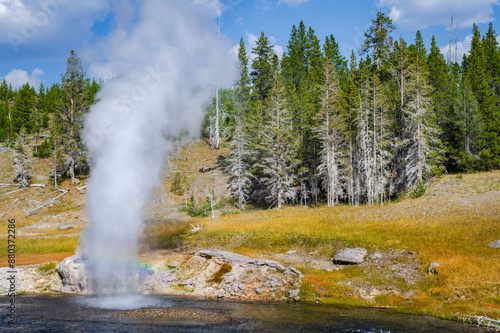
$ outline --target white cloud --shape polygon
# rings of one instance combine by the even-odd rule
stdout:
[[[451,46],[451,55],[453,62],[455,59],[455,52],[456,54],[456,59],[459,63],[460,62],[462,61],[463,55],[468,55],[469,53],[473,36],[471,33],[470,35],[466,36],[463,41],[457,41],[457,44],[453,43]],[[450,44],[448,44],[440,48],[440,51],[445,57],[446,60],[450,51]],[[500,43],[500,36],[497,36],[497,42]]]
[[[307,0],[279,0],[278,5],[279,5],[283,3],[290,6],[294,7],[299,6],[304,3],[309,1]]]
[[[455,20],[455,25],[458,20],[459,28],[468,28],[474,23],[486,23],[494,20],[493,14],[494,14],[493,6],[498,5],[500,0],[398,0],[379,0],[376,5],[380,8],[390,8],[390,13],[389,15],[394,22],[403,28],[413,30],[423,29],[432,25],[440,25],[449,26],[451,15],[453,15]]]
[[[94,0],[79,1],[59,0],[33,1],[27,0],[1,0],[0,5],[0,42],[6,50],[13,51],[17,54],[23,52],[27,53],[33,49],[42,47],[47,50],[57,47],[67,47],[92,35],[91,28],[97,20],[102,19],[108,14],[111,7],[110,1]]]
[[[455,52],[456,54],[456,61],[461,62],[463,55],[469,53],[472,39],[473,35],[467,35],[463,41],[457,41],[456,44],[454,42],[451,46],[451,55],[453,62],[455,59]],[[440,48],[441,53],[445,56],[445,59],[447,59],[450,52],[450,44],[448,44]]]
[[[246,44],[247,52],[251,60],[255,59],[255,54],[251,53],[252,49],[256,47],[257,45],[257,40],[259,36],[247,32],[246,35]],[[272,46],[273,46],[273,50],[278,56],[281,60],[281,58],[284,52],[284,48],[280,45],[276,43],[277,39],[273,36],[269,36],[268,39]],[[239,46],[240,45],[237,45],[233,46],[233,50],[234,49],[236,54],[237,54]]]
[[[9,72],[4,78],[6,80],[7,84],[11,84],[14,89],[18,88],[27,83],[34,87],[40,83],[41,78],[44,74],[43,69],[35,68],[30,75],[26,71],[19,69],[14,69]]]

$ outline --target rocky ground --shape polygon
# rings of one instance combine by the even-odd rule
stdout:
[[[278,254],[268,253],[266,256],[277,260],[257,259],[226,251],[208,250],[193,251],[187,253],[179,250],[150,251],[139,257],[139,269],[137,275],[139,291],[144,294],[177,294],[192,295],[216,298],[229,298],[251,300],[290,300],[299,301],[304,275],[291,265],[329,271],[345,269],[350,265],[333,264],[332,259],[320,257],[314,253],[301,254],[294,251]],[[34,265],[18,267],[16,275],[16,292],[21,293],[44,293],[56,292],[89,293],[85,280],[84,267],[78,255],[66,259],[58,265],[56,269],[45,265]],[[389,251],[362,255],[360,266],[368,276],[383,276],[385,281],[404,280],[408,286],[415,285],[425,274],[416,258],[418,254],[410,251]],[[402,290],[393,285],[387,285],[382,282],[366,283],[356,279],[347,279],[340,282],[353,290],[353,296],[359,296],[367,300],[371,300],[380,295],[398,295],[408,298],[417,291],[410,288]],[[9,277],[8,268],[0,268],[0,277],[4,282]],[[9,290],[8,282],[0,291],[5,296]]]

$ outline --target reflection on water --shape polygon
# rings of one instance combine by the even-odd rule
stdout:
[[[108,310],[126,310],[146,308],[169,308],[173,306],[173,302],[168,301],[163,298],[151,296],[147,296],[138,294],[120,294],[118,295],[90,296],[84,297],[77,297],[73,299],[76,302],[90,308],[96,308]]]
[[[460,323],[449,322],[427,317],[395,314],[383,309],[370,309],[348,308],[302,303],[265,303],[202,299],[198,298],[171,296],[130,296],[120,299],[115,297],[99,298],[92,296],[46,295],[42,296],[17,296],[16,301],[18,320],[16,327],[9,326],[4,316],[0,325],[0,332],[157,332],[277,332],[296,332],[301,331],[363,333],[427,332],[435,333],[448,332],[485,332],[480,328]],[[202,321],[184,320],[175,320],[163,318],[113,317],[124,309],[139,308],[166,308],[213,313],[226,316],[229,320],[222,323],[210,323]],[[10,299],[2,296],[0,303],[1,309],[6,309]]]

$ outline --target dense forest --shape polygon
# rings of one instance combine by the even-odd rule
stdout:
[[[284,204],[313,204],[323,200],[330,206],[343,202],[352,205],[381,203],[406,193],[415,196],[422,194],[431,177],[443,174],[489,170],[500,167],[500,50],[492,23],[483,37],[475,24],[470,51],[459,63],[444,59],[433,36],[429,52],[418,30],[412,44],[401,38],[393,40],[395,27],[386,15],[378,13],[365,35],[365,41],[358,53],[353,52],[348,60],[344,58],[333,35],[327,36],[322,46],[313,29],[305,26],[303,22],[292,28],[287,48],[280,61],[263,31],[251,51],[251,61],[242,38],[239,46],[238,61],[239,78],[233,89],[220,92],[217,98],[220,106],[210,108],[205,121],[205,135],[212,139],[220,127],[230,134],[231,153],[228,159],[231,191],[241,208],[248,202],[279,207]]]
[[[287,47],[281,59],[274,53],[272,44],[263,31],[257,40],[256,47],[248,50],[241,38],[238,54],[238,79],[232,88],[216,89],[213,105],[209,106],[203,125],[203,136],[212,140],[214,148],[219,148],[219,137],[226,137],[231,150],[227,160],[227,171],[231,178],[230,189],[240,209],[249,203],[280,208],[284,204],[313,204],[324,201],[330,206],[343,202],[351,205],[366,204],[379,204],[406,193],[417,195],[423,192],[430,178],[441,174],[497,169],[500,165],[500,50],[492,23],[483,37],[475,24],[469,55],[463,55],[461,62],[446,60],[432,38],[430,50],[426,49],[421,33],[417,32],[411,44],[402,38],[393,38],[395,27],[385,14],[379,12],[365,35],[365,43],[347,59],[341,55],[338,44],[333,35],[327,36],[322,44],[311,27],[307,28],[303,22],[292,28]],[[86,77],[78,56],[72,50],[62,82],[47,88],[41,83],[38,92],[27,83],[15,91],[4,81],[0,83],[0,141],[17,152],[18,156],[27,156],[27,136],[35,138],[34,156],[53,159],[54,168],[52,178],[67,177],[74,181],[76,174],[89,172],[85,144],[80,135],[84,116],[93,102],[100,85]],[[17,158],[16,181],[26,184],[29,177],[29,158]],[[49,131],[50,136],[40,140],[40,133]]]

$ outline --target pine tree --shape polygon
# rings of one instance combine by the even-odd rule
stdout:
[[[251,89],[250,84],[251,82],[249,74],[248,63],[249,61],[246,48],[244,43],[243,38],[241,38],[238,50],[238,61],[237,66],[239,77],[235,88],[237,101],[241,107],[245,110],[244,115],[248,112],[249,105],[248,104],[250,97],[250,91]]]
[[[20,130],[17,137],[16,143],[14,147],[15,153],[14,162],[15,168],[14,181],[20,184],[24,188],[29,186],[29,180],[31,177],[30,171],[31,169],[31,161],[29,157],[29,139],[26,131],[23,125]]]
[[[484,122],[478,110],[478,104],[467,80],[463,78],[460,85],[458,103],[454,116],[454,123],[456,126],[455,134],[461,145],[458,150],[459,163],[463,171],[469,172],[479,160],[479,154],[484,147],[484,138],[482,137],[484,132]]]
[[[62,165],[63,159],[62,161],[63,155],[63,147],[61,146],[60,131],[57,124],[54,124],[51,131],[51,138],[53,145],[53,150],[51,156],[52,167],[51,174],[54,180],[54,188],[57,189],[58,187],[58,179],[60,172],[60,166]]]
[[[365,42],[361,47],[361,54],[367,53],[371,49],[376,66],[377,70],[380,70],[383,64],[387,59],[390,52],[390,47],[392,40],[390,34],[395,28],[391,19],[381,12],[376,13],[376,19],[372,20],[372,24],[364,34],[365,38]]]
[[[440,161],[439,155],[442,150],[441,144],[438,138],[439,130],[437,126],[433,110],[432,100],[430,96],[431,88],[428,84],[427,80],[426,59],[426,53],[420,33],[417,32],[415,44],[412,51],[413,59],[413,63],[411,69],[411,75],[408,85],[408,103],[403,109],[405,116],[405,143],[407,147],[406,155],[405,159],[406,163],[405,167],[406,185],[407,189],[411,189],[418,185],[422,186]]]
[[[405,135],[404,129],[406,125],[405,122],[404,109],[407,107],[409,91],[408,82],[410,79],[410,54],[405,40],[401,37],[398,42],[394,42],[392,57],[393,66],[391,70],[393,81],[396,85],[395,89],[394,104],[392,140],[392,147],[394,155],[391,165],[391,175],[389,189],[389,194],[392,195],[404,189],[404,163],[405,153],[403,142]]]
[[[386,188],[388,181],[388,168],[391,156],[389,136],[390,123],[386,115],[387,104],[386,97],[379,80],[377,76],[368,72],[364,77],[360,89],[360,106],[357,117],[358,139],[360,152],[359,165],[366,202],[370,205],[376,203],[384,203],[386,195]]]
[[[488,30],[482,41],[482,44],[486,61],[486,73],[488,77],[488,81],[489,87],[492,91],[497,101],[496,100],[497,106],[500,102],[500,59],[500,52],[496,32],[493,28],[492,24],[490,21]]]
[[[329,207],[336,205],[344,195],[343,183],[346,171],[345,137],[345,120],[340,108],[340,89],[334,64],[331,59],[327,56],[325,61],[324,70],[324,81],[322,88],[321,108],[318,116],[319,124],[315,130],[322,145],[321,162],[318,169],[323,182],[327,197],[327,203]]]
[[[70,178],[72,183],[75,183],[75,173],[82,172],[87,168],[84,152],[84,144],[80,136],[82,124],[82,118],[89,108],[86,86],[88,82],[80,60],[75,51],[71,51],[71,54],[66,63],[66,72],[62,78],[62,94],[59,106],[57,117],[61,127],[61,144],[64,148],[65,155],[64,164],[64,173]]]
[[[252,63],[252,70],[250,74],[253,86],[253,98],[264,102],[266,101],[272,88],[273,81],[272,64],[272,60],[274,53],[270,42],[262,31],[261,34],[256,43],[256,47],[252,49],[252,53],[256,55]]]
[[[473,92],[478,102],[478,105],[481,116],[485,121],[485,130],[484,134],[486,147],[482,152],[482,158],[484,163],[487,168],[496,167],[500,165],[500,112],[495,104],[495,98],[488,82],[488,76],[486,72],[487,68],[487,61],[485,57],[483,45],[481,42],[481,37],[477,25],[473,24],[473,37],[471,43],[471,47],[470,54],[467,58],[466,67],[466,76]]]
[[[19,133],[20,129],[24,127],[27,133],[32,133],[34,128],[33,119],[33,113],[35,112],[36,102],[36,93],[34,89],[26,82],[21,88],[17,94],[14,106],[11,113],[12,121],[12,129],[15,133]]]
[[[448,147],[452,145],[450,140],[454,133],[454,124],[452,123],[453,115],[454,94],[456,90],[455,78],[450,72],[448,66],[444,57],[437,46],[436,41],[434,36],[432,36],[431,49],[427,59],[428,77],[428,82],[431,87],[431,94],[434,104],[434,112],[436,116],[437,122],[441,132],[439,137],[443,144]]]
[[[4,142],[8,140],[10,136],[10,127],[8,101],[6,101],[0,104],[0,142]]]
[[[342,56],[339,48],[339,44],[336,41],[333,35],[325,37],[324,50],[325,58],[329,58],[333,62],[335,71],[336,71],[339,78],[339,82],[342,87],[344,85],[344,81],[347,77],[348,72],[347,63],[346,59]]]
[[[262,176],[261,182],[265,185],[267,192],[267,197],[276,208],[281,210],[282,205],[288,201],[294,200],[296,196],[296,192],[294,188],[294,182],[297,177],[295,169],[298,163],[296,156],[297,139],[293,135],[291,129],[291,118],[286,107],[284,83],[279,70],[277,55],[273,60],[274,66],[274,82],[270,97],[269,115],[270,119],[265,125],[262,135],[262,140],[259,145],[262,155],[262,157],[257,165],[260,168]]]
[[[346,183],[348,200],[351,205],[355,205],[359,204],[359,194],[356,190],[356,185],[359,173],[357,169],[356,157],[357,155],[357,141],[356,139],[357,129],[356,125],[357,111],[359,107],[359,98],[358,89],[354,81],[356,79],[357,63],[354,52],[352,50],[350,62],[350,69],[347,74],[347,78],[342,91],[341,90],[343,107],[346,113],[345,121],[346,123],[346,127],[348,164],[346,172]]]
[[[230,144],[231,151],[230,152],[227,159],[228,165],[227,169],[230,177],[229,187],[232,195],[237,200],[239,209],[243,209],[249,198],[249,190],[251,182],[251,174],[249,171],[249,158],[251,154],[245,126],[244,118],[241,112],[236,117],[235,122],[236,120],[235,130],[233,135],[233,139]]]

